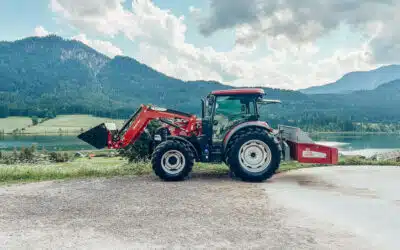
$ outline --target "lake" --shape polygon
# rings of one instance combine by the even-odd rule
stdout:
[[[344,155],[361,155],[366,157],[370,157],[377,153],[390,152],[388,151],[400,150],[400,134],[365,134],[361,135],[341,134],[321,134],[312,136],[313,140],[320,143],[320,144],[337,147],[340,153]]]
[[[313,140],[320,142],[322,144],[338,147],[341,152],[348,152],[369,151],[373,150],[378,151],[394,149],[400,149],[400,135],[355,135],[333,134],[320,134],[312,136]],[[6,135],[4,136],[0,136],[0,150],[13,150],[13,148],[29,147],[33,144],[37,145],[38,149],[44,148],[49,151],[70,150],[91,150],[95,148],[80,140],[75,136],[18,136]]]
[[[0,136],[0,150],[4,150],[7,151],[15,149],[13,148],[29,147],[33,144],[36,144],[38,149],[40,150],[44,147],[48,151],[73,150],[90,150],[95,148],[88,144],[80,140],[75,136],[34,136],[28,135],[18,136],[6,135],[4,136]]]

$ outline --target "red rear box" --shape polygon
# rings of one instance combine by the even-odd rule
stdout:
[[[291,157],[295,160],[301,163],[329,164],[338,164],[338,149],[336,148],[315,144],[309,143],[300,143],[288,142],[291,150]]]

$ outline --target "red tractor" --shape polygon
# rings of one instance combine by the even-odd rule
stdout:
[[[336,164],[338,159],[338,149],[316,144],[302,131],[298,128],[279,125],[278,130],[272,129],[267,122],[259,120],[259,105],[277,103],[281,101],[264,99],[264,90],[255,88],[212,91],[202,102],[202,118],[200,119],[194,115],[174,110],[142,105],[125,123],[121,129],[117,129],[115,124],[103,123],[77,137],[99,149],[105,148],[116,149],[124,148],[133,143],[146,131],[146,127],[154,118],[164,124],[151,136],[153,148],[151,162],[155,174],[164,180],[174,181],[185,179],[191,171],[195,161],[200,162],[225,162],[233,174],[245,181],[262,181],[272,177],[280,165],[281,160],[294,160],[305,163],[330,164]]]

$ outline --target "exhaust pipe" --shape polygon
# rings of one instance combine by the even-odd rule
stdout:
[[[89,144],[98,149],[103,149],[109,146],[109,142],[111,139],[112,134],[113,134],[118,131],[117,130],[116,125],[113,123],[102,123],[95,127],[85,132],[84,132],[77,136],[79,139]]]

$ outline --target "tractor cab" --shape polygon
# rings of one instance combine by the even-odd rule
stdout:
[[[242,89],[220,90],[211,92],[206,98],[202,100],[203,107],[202,112],[202,124],[203,132],[207,134],[208,138],[212,138],[212,143],[213,145],[222,143],[225,136],[232,128],[242,123],[250,121],[259,121],[259,116],[257,104],[262,102],[264,94],[263,89],[256,89]]]

